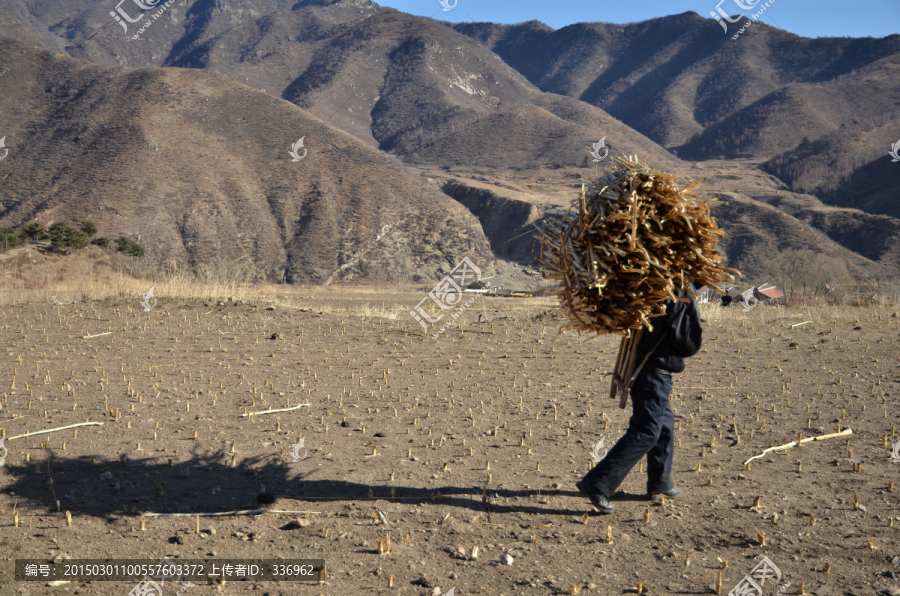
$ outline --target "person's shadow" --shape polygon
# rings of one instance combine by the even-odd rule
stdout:
[[[314,458],[286,465],[272,461],[271,456],[238,460],[232,468],[232,455],[226,452],[200,454],[196,450],[191,460],[175,463],[163,457],[152,457],[117,460],[101,459],[95,456],[63,457],[57,451],[42,463],[8,462],[0,469],[7,478],[2,492],[11,498],[22,516],[29,510],[43,514],[69,511],[74,516],[87,515],[99,518],[147,512],[190,515],[231,511],[306,510],[311,503],[346,502],[363,503],[381,501],[414,504],[432,502],[489,514],[516,512],[549,515],[580,515],[598,512],[575,490],[550,489],[512,490],[478,486],[447,486],[430,488],[384,484],[363,484],[337,479],[312,479],[306,471]],[[544,497],[576,497],[572,509],[551,506],[538,502]],[[638,500],[638,495],[616,495],[615,500]]]

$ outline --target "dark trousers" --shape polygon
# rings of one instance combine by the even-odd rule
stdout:
[[[631,400],[633,404],[633,413],[626,433],[609,451],[605,458],[600,462],[584,477],[584,481],[609,499],[624,480],[630,470],[647,454],[647,490],[650,494],[664,492],[674,487],[670,476],[674,451],[674,419],[669,398],[672,385],[671,372],[660,369],[644,369],[637,377],[631,391]]]

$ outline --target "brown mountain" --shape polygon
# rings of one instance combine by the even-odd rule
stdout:
[[[322,42],[300,76],[284,90],[284,97],[337,124],[341,128],[363,139],[369,138],[382,149],[402,155],[410,163],[449,166],[466,163],[501,169],[580,164],[588,160],[590,147],[605,135],[612,153],[641,152],[662,163],[673,164],[676,160],[650,140],[618,123],[602,111],[570,98],[540,92],[482,45],[437,22],[383,9],[368,19],[346,25]]]
[[[868,213],[888,215],[900,219],[900,202],[898,196],[900,185],[900,163],[891,159],[888,154],[893,145],[900,142],[900,109],[882,118],[858,122],[810,141],[806,139],[799,147],[769,160],[763,166],[797,191],[813,194],[829,205],[857,208]]]
[[[302,13],[303,27],[300,38],[344,22],[367,17],[381,8],[369,0],[231,0],[227,2],[212,0],[187,0],[169,4],[164,0],[141,0],[142,5],[151,8],[144,10],[134,2],[115,3],[108,0],[8,0],[3,9],[11,18],[20,22],[40,37],[52,38],[56,46],[73,56],[103,65],[137,67],[168,66],[177,57],[208,40],[236,27],[257,22],[263,30],[273,25],[272,19],[266,20],[267,15],[279,13],[283,16],[295,11]],[[245,59],[258,59],[261,55],[246,47]],[[152,20],[151,25],[134,40],[134,35]],[[118,21],[109,13],[118,11]]]
[[[47,50],[59,53],[64,53],[63,44],[61,40],[53,35],[49,31],[45,31],[42,25],[20,5],[14,4],[0,9],[0,39],[16,40],[26,44],[40,47]]]
[[[722,154],[749,153],[755,156],[771,156],[796,146],[804,136],[816,136],[845,122],[876,117],[895,109],[900,83],[895,65],[900,58],[900,34],[880,39],[803,38],[758,22],[735,40],[730,38],[737,26],[731,24],[728,36],[714,20],[688,12],[632,24],[578,23],[555,31],[535,21],[511,26],[474,23],[454,25],[455,29],[485,43],[542,90],[574,97],[598,107],[662,145],[681,149],[678,154],[700,157]],[[695,144],[687,144],[694,135],[702,135]],[[824,126],[821,132],[803,128]]]
[[[34,9],[49,29],[65,40],[68,54],[99,64],[139,67],[174,66],[213,70],[295,103],[322,120],[380,148],[406,157],[411,162],[451,165],[462,162],[490,163],[498,168],[585,163],[590,147],[604,136],[612,153],[643,152],[659,162],[673,162],[666,152],[597,109],[571,98],[541,92],[481,43],[435,21],[387,9],[366,0],[242,1],[225,3],[203,0],[173,4],[135,41],[109,15],[109,6],[85,1],[70,8],[62,20],[58,10]],[[131,19],[143,14],[126,2]],[[42,0],[41,7],[57,6],[54,0]],[[132,35],[143,21],[128,26]]]
[[[757,157],[768,158],[795,148],[806,138],[816,138],[862,121],[883,119],[896,112],[900,104],[897,98],[900,93],[900,52],[860,67],[856,71],[835,81],[803,82],[792,83],[770,93],[712,126],[678,149],[679,154],[699,158],[720,154],[728,156],[747,154]],[[869,151],[884,146],[872,144],[862,149]],[[900,43],[895,43],[896,51],[900,51]],[[900,36],[893,36],[896,42],[900,42]]]
[[[769,158],[796,147],[804,137],[812,139],[853,121],[880,117],[896,109],[900,82],[900,34],[880,39],[803,38],[758,22],[736,39],[731,39],[740,22],[725,34],[714,20],[689,12],[627,25],[580,23],[554,30],[536,21],[508,26],[480,22],[448,26],[383,8],[368,0],[236,0],[227,2],[192,0],[171,5],[136,42],[129,37],[149,16],[126,3],[131,18],[148,17],[129,26],[128,35],[109,15],[109,4],[88,0],[16,0],[19,12],[63,40],[70,55],[101,64],[138,67],[177,66],[211,69],[293,101],[323,118],[334,118],[338,127],[393,152],[408,154],[418,144],[495,111],[533,102],[533,90],[563,95],[594,106],[661,145],[694,159],[741,155]],[[466,36],[483,48],[465,42]]]
[[[778,251],[786,249],[811,249],[818,253],[844,259],[856,280],[900,278],[900,219],[884,215],[872,215],[855,209],[827,206],[812,196],[792,192],[775,177],[759,170],[757,162],[718,160],[684,166],[675,171],[683,183],[705,178],[700,188],[704,195],[722,201],[712,212],[728,235],[719,245],[731,264],[743,272],[748,283],[769,281],[769,262]],[[568,204],[575,197],[585,176],[598,172],[587,168],[544,169],[539,174],[525,171],[503,176],[495,175],[471,176],[460,168],[448,174],[434,172],[446,193],[460,201],[479,217],[496,256],[526,262],[539,254],[540,246],[534,239],[535,225],[549,208]]]
[[[819,139],[862,121],[883,119],[897,109],[899,35],[880,39],[804,39],[759,23],[733,41],[714,21],[690,12],[624,26],[586,22],[555,30],[535,21],[513,26],[473,23],[452,26],[386,9],[364,0],[241,3],[191,0],[159,18],[138,40],[130,40],[99,4],[86,0],[65,14],[58,0],[32,0],[32,15],[67,41],[68,52],[101,63],[210,69],[294,103],[323,122],[347,132],[372,147],[396,154],[478,215],[496,253],[523,262],[534,252],[526,231],[547,204],[557,204],[577,190],[578,181],[597,167],[587,150],[603,137],[610,155],[638,154],[656,167],[684,175],[718,172],[708,190],[734,198],[716,212],[739,232],[728,240],[728,255],[753,271],[775,247],[801,245],[847,259],[857,274],[893,267],[895,219],[859,194],[884,195],[883,176],[841,165],[844,194],[834,200],[812,189],[830,208],[812,197],[794,193],[757,167],[763,158],[784,158],[785,169],[765,168],[797,191],[804,190],[790,172],[812,172],[823,165],[803,150],[805,138]],[[886,149],[881,139],[865,135],[853,152],[867,155]],[[659,143],[699,162],[696,170],[659,147]],[[711,157],[753,155],[732,168]],[[497,200],[482,200],[481,191]]]
[[[96,66],[10,41],[0,41],[0,63],[10,70],[3,75],[5,93],[0,98],[0,128],[7,136],[8,157],[1,164],[0,227],[32,222],[93,220],[105,236],[127,235],[142,242],[152,260],[201,266],[217,263],[241,263],[262,278],[319,283],[341,280],[389,281],[415,273],[423,280],[443,276],[466,254],[487,267],[492,261],[487,241],[475,216],[423,180],[408,173],[398,161],[319,121],[296,106],[210,72],[185,69],[134,70]],[[294,163],[287,152],[300,137],[304,137],[303,160]]]
[[[403,156],[409,163],[451,166],[469,162],[492,168],[513,168],[566,165],[588,161],[590,147],[605,135],[612,153],[643,152],[659,162],[675,163],[668,153],[598,109],[568,97],[541,92],[481,44],[437,22],[388,9],[379,10],[367,18],[350,21],[328,28],[321,26],[322,18],[312,19],[310,8],[271,15],[260,21],[243,25],[185,51],[171,62],[177,66],[214,69],[288,99],[326,121],[382,149]],[[259,59],[246,59],[246,47]]]

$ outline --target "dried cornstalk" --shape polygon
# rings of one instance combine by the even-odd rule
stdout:
[[[611,386],[611,397],[615,399],[617,391],[621,393],[619,407],[623,409],[625,408],[631,384],[631,380],[635,372],[635,368],[637,356],[637,349],[643,331],[639,329],[627,337],[623,337],[620,347],[616,367],[613,372],[613,376]]]
[[[721,282],[732,279],[737,271],[720,265],[724,259],[717,252],[718,239],[725,235],[708,211],[719,202],[698,197],[692,193],[703,180],[679,188],[676,179],[670,175],[653,170],[633,156],[628,158],[617,158],[615,170],[582,184],[582,192],[567,211],[552,211],[544,221],[539,239],[542,245],[540,260],[545,278],[558,281],[551,291],[557,295],[570,320],[566,327],[599,335],[613,333],[629,337],[633,331],[646,327],[652,330],[651,317],[664,313],[663,303],[669,299],[676,300],[676,291],[694,281],[715,289]],[[629,365],[620,349],[620,365]]]
[[[801,439],[782,445],[765,449],[761,454],[752,457],[745,461],[743,465],[745,466],[756,459],[760,459],[772,452],[779,451],[796,447],[808,442],[821,441],[831,438],[840,437],[853,434],[850,428],[834,433]]]

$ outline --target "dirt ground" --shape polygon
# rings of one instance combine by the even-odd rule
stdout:
[[[464,318],[436,340],[427,338],[408,312],[424,296],[332,293],[303,298],[299,308],[280,303],[206,305],[164,301],[147,313],[135,301],[4,305],[0,310],[0,414],[9,452],[0,474],[0,546],[7,562],[0,567],[0,593],[127,595],[133,582],[74,582],[57,587],[13,581],[15,558],[322,558],[328,565],[324,584],[277,582],[194,583],[185,594],[447,594],[627,594],[705,594],[713,593],[719,570],[725,595],[766,556],[783,572],[781,583],[766,582],[764,593],[826,595],[900,594],[900,463],[890,462],[900,416],[900,319],[884,308],[707,310],[703,350],[675,380],[673,395],[677,432],[674,479],[684,495],[659,507],[644,500],[645,475],[636,469],[626,479],[611,516],[596,513],[573,485],[591,466],[591,446],[603,438],[610,448],[626,427],[630,410],[619,410],[608,392],[618,339],[609,337],[586,341],[570,332],[556,338],[561,321],[547,310],[548,301],[478,298]],[[746,468],[743,461],[770,446],[838,430],[853,434],[767,455]],[[139,517],[140,512],[193,514],[258,508],[299,512],[200,518],[200,534],[194,517]],[[8,437],[87,421],[104,424],[19,439]],[[308,457],[293,463],[289,451],[302,436]],[[305,404],[310,407],[247,418],[241,414]],[[390,535],[390,552],[380,556],[377,543]]]

